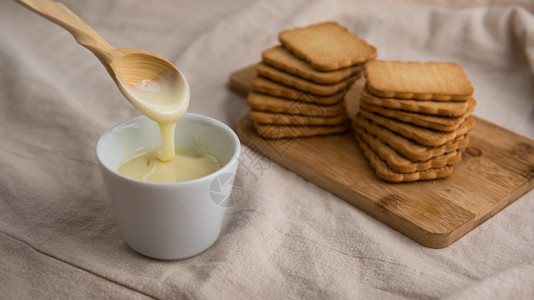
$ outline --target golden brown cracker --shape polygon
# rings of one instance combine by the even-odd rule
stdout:
[[[457,165],[461,160],[462,152],[458,150],[451,152],[445,153],[437,157],[434,157],[425,161],[413,161],[401,155],[389,146],[377,138],[369,134],[361,127],[355,127],[355,133],[361,137],[369,147],[372,150],[383,160],[392,171],[400,173],[410,173],[435,168],[440,168],[449,165]]]
[[[251,80],[252,90],[255,92],[259,93],[287,99],[290,100],[296,100],[298,101],[316,103],[322,105],[332,105],[338,103],[342,101],[345,94],[346,94],[346,90],[340,92],[336,94],[328,96],[321,96],[313,95],[307,92],[303,92],[298,90],[272,81],[266,78],[261,77],[257,76]]]
[[[375,58],[377,54],[376,48],[357,36],[346,28],[335,22],[322,22],[324,23],[315,24],[304,27],[286,30],[279,33],[279,40],[285,48],[296,56],[306,61],[315,69],[322,71],[333,71],[356,65]]]
[[[254,110],[276,113],[280,113],[300,115],[315,117],[333,117],[344,113],[344,107],[342,102],[331,105],[321,105],[314,103],[290,100],[252,92],[247,96],[247,102],[250,108]]]
[[[330,117],[312,117],[308,116],[266,112],[264,111],[250,110],[249,113],[251,120],[257,123],[262,124],[287,125],[315,126],[332,125],[339,125],[343,124],[347,122],[348,118],[346,114],[341,114],[336,116]]]
[[[455,130],[447,132],[438,131],[406,123],[393,119],[385,117],[361,108],[359,113],[364,117],[379,125],[384,127],[405,137],[413,140],[422,145],[429,146],[439,146],[454,140],[458,137],[465,134],[473,128],[475,122],[473,117],[469,117]]]
[[[292,138],[307,137],[322,135],[326,135],[337,134],[345,132],[349,129],[350,125],[349,122],[340,125],[326,126],[302,126],[280,125],[269,125],[256,123],[254,122],[253,124],[255,128],[259,135],[265,138],[270,139]]]
[[[325,72],[318,71],[311,67],[311,65],[295,56],[278,44],[277,46],[273,47],[262,52],[262,61],[266,64],[285,72],[295,75],[301,78],[321,84],[335,84],[344,80],[358,73],[362,70],[362,65],[357,65],[335,71]]]
[[[417,143],[410,139],[404,137],[379,125],[374,123],[370,120],[365,118],[358,114],[354,120],[354,128],[358,127],[364,130],[368,134],[375,137],[389,146],[403,156],[413,161],[426,161],[436,157],[438,157],[446,153],[452,152],[466,148],[469,144],[469,138],[467,134],[459,136],[451,142],[441,145],[433,147],[425,146]]]
[[[336,94],[346,89],[360,77],[362,73],[358,73],[342,81],[329,85],[325,85],[312,82],[284,72],[263,63],[256,64],[256,70],[259,76],[267,78],[271,80],[296,89],[316,95],[325,96]]]
[[[467,101],[473,96],[474,89],[461,66],[452,62],[413,62],[391,61],[376,60],[367,62],[364,67],[368,91],[372,94],[379,97],[409,99],[447,101]]]
[[[429,180],[446,177],[452,174],[454,169],[454,166],[447,165],[440,168],[433,168],[421,171],[417,171],[409,173],[401,173],[392,171],[382,159],[373,151],[370,148],[357,134],[356,138],[361,149],[365,157],[367,157],[371,166],[376,172],[377,176],[384,180],[392,182],[408,182],[422,180]]]
[[[458,117],[465,114],[470,104],[470,100],[466,101],[443,101],[421,100],[390,98],[377,97],[369,93],[366,88],[364,88],[361,95],[361,102],[386,108],[426,114],[453,117]]]
[[[465,119],[471,115],[476,105],[474,98],[469,101],[469,105],[467,111],[461,116],[453,117],[430,115],[391,109],[368,104],[364,102],[359,103],[361,107],[367,110],[378,114],[382,116],[423,127],[440,131],[451,131],[456,130]]]

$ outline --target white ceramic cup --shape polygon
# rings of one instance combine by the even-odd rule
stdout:
[[[157,123],[143,116],[138,116],[121,123],[106,131],[100,138],[96,147],[96,154],[107,190],[114,208],[123,237],[129,246],[141,254],[154,258],[169,260],[191,257],[205,250],[217,240],[221,229],[226,207],[220,204],[221,199],[230,197],[238,163],[240,144],[238,137],[228,126],[214,119],[197,114],[187,113],[176,123],[175,140],[177,146],[195,147],[199,151],[210,154],[219,160],[221,168],[213,173],[194,180],[172,183],[156,183],[146,182],[127,177],[116,171],[121,163],[140,147],[161,146],[161,137]]]

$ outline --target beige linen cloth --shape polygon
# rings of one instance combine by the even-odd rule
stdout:
[[[65,31],[12,1],[0,1],[0,299],[143,299],[147,298],[250,299],[304,298],[317,299],[359,299],[436,298],[465,299],[534,299],[534,192],[530,192],[449,247],[437,250],[422,246],[297,175],[243,147],[238,175],[245,184],[244,193],[237,204],[229,208],[219,240],[203,254],[181,261],[158,261],[137,254],[123,242],[96,163],[94,151],[97,138],[109,127],[139,113],[123,99],[96,58]],[[377,47],[380,59],[455,61],[462,65],[475,86],[478,104],[475,115],[534,139],[534,3],[530,1],[347,1],[264,1],[72,0],[62,1],[91,25],[114,46],[144,49],[162,55],[180,67],[191,83],[192,102],[189,111],[214,117],[234,127],[248,109],[243,98],[227,90],[228,74],[260,59],[260,51],[276,44],[279,30],[335,19]]]

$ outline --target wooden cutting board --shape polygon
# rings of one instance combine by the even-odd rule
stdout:
[[[305,178],[369,214],[426,247],[441,248],[448,246],[522,196],[534,187],[534,141],[476,117],[476,126],[470,133],[470,145],[465,151],[461,163],[455,167],[454,173],[445,179],[407,183],[389,183],[378,178],[358,147],[352,133],[319,137],[295,139],[265,140],[257,134],[249,117],[245,116],[239,123],[238,135],[243,143],[264,154],[281,165]],[[255,74],[254,69],[249,67],[230,74],[230,88],[245,96],[251,88],[249,81]],[[358,97],[358,93],[349,92],[347,97]]]

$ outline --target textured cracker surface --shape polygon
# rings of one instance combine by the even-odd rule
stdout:
[[[457,137],[465,134],[474,127],[474,118],[470,117],[465,120],[455,131],[446,132],[438,131],[406,123],[393,119],[384,117],[361,108],[360,114],[364,117],[384,127],[405,137],[413,140],[420,144],[428,146],[440,146],[456,139]]]
[[[250,110],[249,115],[252,121],[258,123],[263,124],[286,125],[301,125],[305,126],[330,125],[339,125],[343,124],[347,122],[348,118],[346,114],[341,114],[336,116],[330,117],[313,117],[307,116],[286,114],[278,113],[274,113],[262,111]]]
[[[247,98],[247,102],[251,109],[261,111],[276,113],[295,114],[316,117],[332,117],[345,113],[344,107],[341,102],[333,105],[320,105],[313,103],[297,101],[293,101],[282,98],[251,92]]]
[[[323,72],[316,70],[308,63],[303,60],[298,58],[281,46],[279,45],[262,52],[262,62],[278,69],[297,76],[301,78],[321,84],[334,84],[344,80],[362,70],[362,66],[360,65],[352,66],[344,69],[328,72]]]
[[[418,171],[422,171],[434,168],[440,168],[449,165],[455,165],[461,161],[461,151],[456,150],[456,151],[444,153],[441,156],[435,157],[425,161],[417,161],[415,162],[401,155],[389,146],[377,138],[371,135],[366,133],[364,129],[359,127],[355,127],[356,134],[358,134],[366,143],[387,165],[392,171],[402,173],[410,173]]]
[[[417,143],[373,122],[371,120],[364,118],[359,114],[356,117],[354,121],[354,127],[362,128],[366,133],[375,137],[380,140],[405,157],[413,161],[425,161],[442,155],[445,153],[463,149],[467,147],[469,143],[469,137],[465,134],[458,137],[454,140],[448,143],[439,146],[431,147],[422,145]]]
[[[364,67],[368,90],[371,94],[382,97],[409,99],[450,101],[450,100],[465,101],[472,97],[474,89],[461,66],[455,63],[449,62],[413,62],[391,61],[376,60],[366,63]]]
[[[406,111],[415,112],[426,114],[443,116],[456,117],[463,115],[466,112],[470,102],[468,101],[443,101],[421,100],[390,98],[377,97],[369,93],[366,88],[364,88],[361,97],[361,102],[382,107]]]
[[[252,90],[259,93],[283,98],[290,100],[296,100],[304,102],[310,102],[319,104],[324,105],[330,105],[341,102],[344,96],[348,90],[343,90],[336,94],[328,96],[320,96],[301,91],[291,87],[286,86],[263,77],[256,76],[251,81]]]
[[[465,119],[465,118],[469,117],[474,110],[476,105],[476,102],[473,97],[469,102],[468,110],[461,116],[456,117],[452,117],[429,115],[386,108],[361,102],[360,106],[369,111],[380,114],[380,115],[423,127],[440,131],[451,131],[456,130]]]
[[[348,29],[334,22],[325,22],[304,27],[286,30],[279,33],[279,39],[283,46],[296,56],[308,62],[315,69],[322,71],[333,71],[363,63],[376,57],[377,53],[376,48],[349,31]]]
[[[261,76],[290,87],[319,96],[329,96],[340,92],[346,89],[362,75],[359,72],[344,80],[330,85],[325,85],[312,82],[279,70],[263,63],[256,64],[256,72]]]
[[[280,125],[269,125],[261,124],[254,122],[254,126],[259,135],[265,138],[270,139],[291,138],[308,137],[320,135],[326,135],[342,133],[347,131],[350,126],[348,122],[341,125],[329,126],[302,126]]]
[[[392,171],[382,159],[372,150],[368,146],[363,139],[356,135],[357,140],[361,150],[368,159],[371,166],[375,171],[378,177],[384,180],[392,182],[408,182],[422,180],[428,180],[446,177],[453,173],[454,167],[448,165],[441,168],[437,168],[421,171],[417,171],[410,173],[400,173]]]

